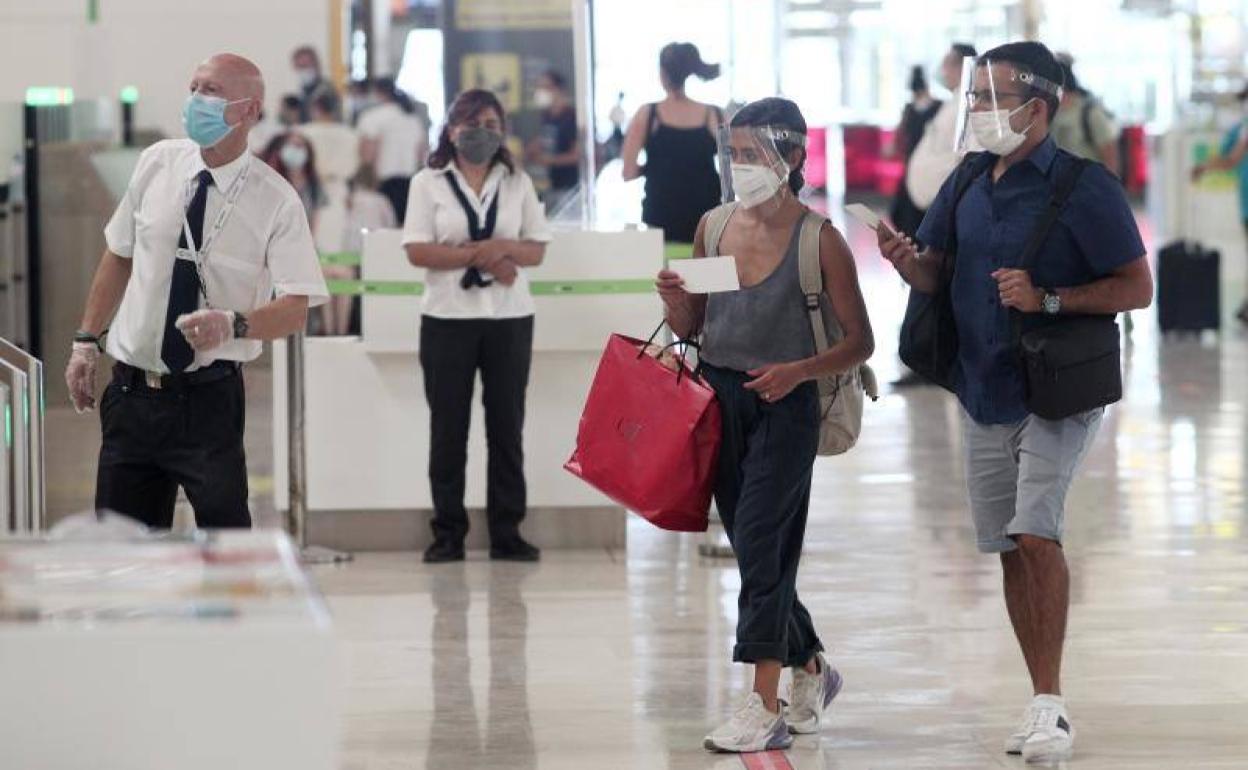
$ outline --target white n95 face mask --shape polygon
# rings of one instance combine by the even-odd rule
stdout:
[[[970,128],[979,144],[987,151],[997,156],[1008,156],[1026,141],[1026,133],[1031,127],[1031,123],[1021,132],[1014,131],[1010,123],[1010,118],[1031,103],[1030,101],[1012,111],[1004,109],[994,111],[972,112],[969,115]]]
[[[786,182],[786,178],[769,166],[731,163],[732,190],[741,204],[747,208],[752,208],[772,199]]]

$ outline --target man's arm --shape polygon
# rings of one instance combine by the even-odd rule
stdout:
[[[1112,314],[1146,308],[1151,304],[1154,290],[1152,274],[1146,257],[1142,256],[1123,266],[1107,277],[1082,286],[1056,289],[1057,295],[1062,299],[1062,313],[1091,314]]]
[[[1109,276],[1082,286],[1053,289],[1061,300],[1061,314],[1109,315],[1146,308],[1151,304],[1153,295],[1153,280],[1146,256],[1142,256],[1113,271]],[[1025,313],[1042,313],[1044,289],[1036,287],[1026,270],[1004,269],[993,272],[993,278],[997,280],[1002,304]]]
[[[306,296],[286,295],[278,298],[247,315],[248,327],[247,338],[266,341],[284,338],[305,329],[309,301]]]
[[[118,309],[131,275],[132,267],[131,260],[105,249],[93,279],[79,329],[97,337],[101,335]]]

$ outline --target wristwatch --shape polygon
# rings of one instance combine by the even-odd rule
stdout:
[[[249,331],[249,324],[248,320],[244,314],[240,312],[234,312],[233,326],[234,336],[237,340],[246,338]]]
[[[1042,305],[1043,312],[1047,315],[1057,315],[1061,312],[1062,304],[1061,298],[1054,290],[1042,289],[1043,294]]]
[[[73,343],[85,343],[94,345],[100,353],[104,353],[104,348],[102,337],[104,335],[94,335],[88,332],[81,330],[77,330],[73,337]]]

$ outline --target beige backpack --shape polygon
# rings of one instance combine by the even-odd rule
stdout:
[[[845,453],[855,445],[861,432],[865,395],[875,401],[878,397],[878,384],[872,368],[864,364],[849,372],[818,380],[821,412],[819,455],[835,455]],[[808,312],[817,355],[821,354],[843,338],[844,334],[825,294],[819,252],[820,232],[827,218],[808,209],[801,226],[798,249],[800,285]],[[705,235],[705,251],[708,256],[718,256],[718,245],[729,220],[738,205],[734,202],[723,205],[709,212]]]

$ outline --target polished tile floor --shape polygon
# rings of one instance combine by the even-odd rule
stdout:
[[[333,610],[346,656],[344,767],[353,770],[413,768],[723,770],[745,767],[740,758],[708,755],[700,738],[748,692],[746,671],[729,663],[738,580],[734,564],[698,556],[699,536],[676,536],[633,521],[627,551],[549,552],[540,566],[492,564],[475,553],[466,564],[426,567],[412,554],[362,555],[350,566],[313,568]],[[1110,414],[1068,503],[1068,552],[1072,573],[1072,611],[1065,686],[1079,736],[1075,768],[1248,768],[1248,450],[1248,336],[1229,330],[1219,339],[1159,339],[1149,313],[1139,315],[1128,353],[1128,398]],[[986,768],[1022,766],[1021,760],[1000,754],[1000,742],[1031,695],[1007,620],[995,560],[975,553],[964,501],[956,406],[937,390],[891,393],[869,408],[861,445],[845,457],[819,460],[799,589],[847,682],[825,734],[800,739],[786,755],[757,760],[753,768]],[[92,435],[62,411],[50,415],[54,440],[62,436],[54,491],[59,505],[70,507],[89,500]],[[895,374],[890,343],[902,296],[894,280],[864,260],[863,277],[881,345],[877,358],[884,381]],[[263,368],[257,368],[249,423],[258,510],[266,517],[267,421]]]
[[[478,558],[461,565],[424,567],[411,555],[371,555],[344,569],[317,568],[348,649],[346,767],[355,770],[394,768],[738,768],[741,760],[704,754],[700,737],[748,691],[745,671],[729,663],[738,579],[732,563],[698,557],[699,537],[673,535],[634,524],[627,552],[553,553],[539,566],[496,565]],[[1132,353],[1130,401],[1112,413],[1070,501],[1068,551],[1073,577],[1066,688],[1079,739],[1074,768],[1248,768],[1248,514],[1244,498],[1248,344],[1236,337],[1216,344],[1138,342]],[[872,409],[862,445],[846,458],[820,460],[799,588],[848,683],[824,735],[799,740],[787,758],[795,768],[967,768],[1020,766],[998,748],[1030,694],[1000,596],[998,565],[974,551],[964,507],[954,405],[936,391],[889,396]]]

